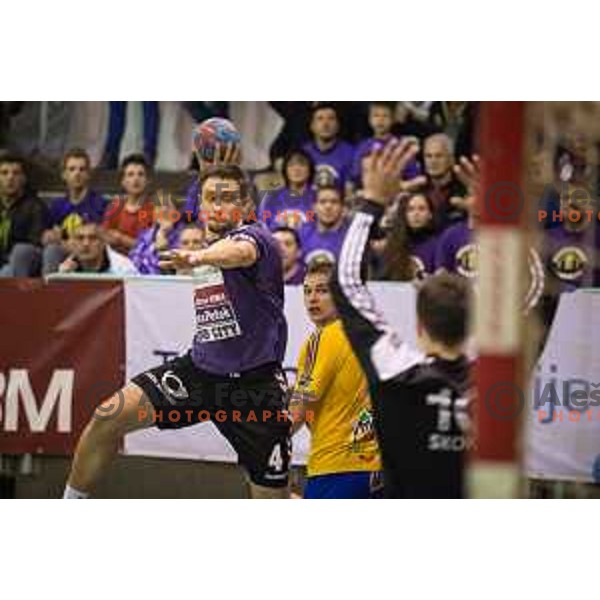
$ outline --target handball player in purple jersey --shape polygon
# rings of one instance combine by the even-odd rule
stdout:
[[[214,242],[208,247],[198,251],[172,250],[161,255],[162,269],[195,269],[194,303],[196,326],[191,350],[182,356],[134,377],[131,382],[101,405],[102,419],[92,418],[79,440],[64,498],[86,498],[116,455],[120,441],[126,433],[155,425],[162,429],[176,429],[210,419],[237,452],[240,463],[248,474],[251,496],[255,498],[287,497],[288,470],[290,450],[290,425],[285,408],[286,385],[281,367],[287,340],[287,326],[283,312],[284,292],[282,265],[276,241],[266,227],[249,218],[255,209],[251,185],[242,170],[233,164],[206,169],[200,179],[201,209],[206,215],[206,225]],[[113,410],[114,418],[106,418]]]

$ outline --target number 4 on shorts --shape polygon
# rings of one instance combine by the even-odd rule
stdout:
[[[281,443],[279,442],[275,444],[268,460],[268,466],[276,472],[282,472],[284,464],[283,460]]]

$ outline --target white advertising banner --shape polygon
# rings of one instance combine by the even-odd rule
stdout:
[[[190,279],[130,278],[125,283],[126,379],[186,351],[190,346],[194,332],[193,295],[193,283]],[[183,429],[160,431],[154,428],[128,435],[125,441],[126,454],[227,462],[236,462],[237,455],[212,423],[200,423]],[[407,339],[415,340],[415,291],[411,285],[392,283],[373,283],[371,287],[379,305],[396,329]],[[304,309],[301,286],[286,287],[285,310],[288,326],[288,343],[284,364],[290,383],[294,380],[297,358],[302,344],[313,328]],[[293,438],[293,463],[305,464],[309,443],[308,429],[304,428]]]
[[[545,349],[533,374],[526,422],[525,453],[525,465],[528,476],[542,479],[573,480],[600,483],[600,291],[590,290],[580,290],[574,293],[562,295],[555,322]]]

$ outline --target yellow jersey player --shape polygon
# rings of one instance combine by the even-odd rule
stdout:
[[[304,498],[376,498],[382,488],[379,452],[376,442],[367,383],[361,368],[343,331],[330,291],[330,281],[334,267],[330,262],[319,260],[310,264],[304,282],[304,300],[310,318],[317,330],[304,342],[298,361],[298,371],[295,388],[289,403],[289,409],[296,431],[305,421],[310,428],[312,440],[307,469],[308,478],[304,493]]]

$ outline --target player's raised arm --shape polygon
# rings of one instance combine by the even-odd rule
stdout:
[[[422,354],[399,340],[384,317],[377,309],[375,302],[364,281],[364,275],[370,235],[383,213],[385,205],[393,199],[401,188],[401,182],[398,175],[419,150],[413,139],[400,142],[394,140],[371,154],[363,169],[363,183],[365,194],[365,202],[356,213],[345,238],[338,264],[337,279],[333,285],[334,296],[346,333],[371,385],[390,379],[422,358]]]
[[[258,260],[258,249],[256,244],[248,235],[247,239],[234,238],[222,239],[205,249],[196,251],[174,250],[162,253],[159,265],[163,269],[192,268],[203,265],[209,265],[225,269],[243,268],[252,266]]]

